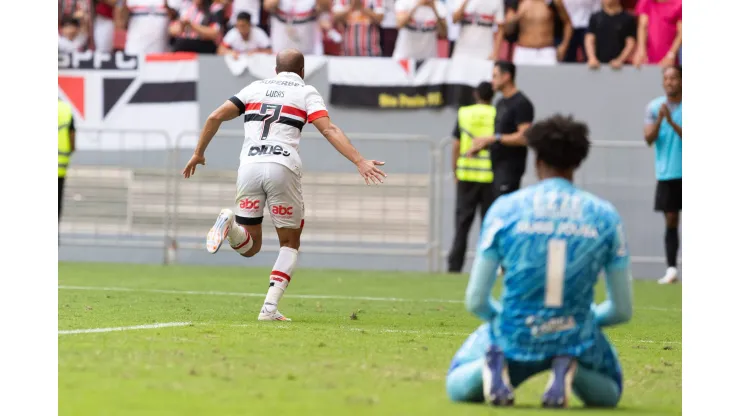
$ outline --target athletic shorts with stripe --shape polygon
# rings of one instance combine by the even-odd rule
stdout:
[[[269,211],[273,223],[276,228],[302,228],[304,215],[304,205],[300,177],[284,165],[270,162],[242,164],[238,170],[235,214],[237,223],[245,225],[254,225],[262,223],[265,207]]]

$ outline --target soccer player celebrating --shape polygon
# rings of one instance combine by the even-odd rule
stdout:
[[[572,181],[574,172],[587,156],[590,146],[587,126],[570,118],[557,115],[535,124],[526,134],[528,145],[535,153],[539,183],[500,198],[493,204],[485,217],[478,248],[465,299],[466,308],[485,322],[465,342],[453,358],[447,377],[447,392],[452,401],[483,402],[498,406],[514,404],[514,389],[528,378],[543,371],[551,371],[551,377],[541,401],[544,407],[566,407],[572,390],[587,407],[615,407],[620,400],[622,389],[622,370],[615,351],[601,329],[629,321],[632,314],[632,293],[628,254],[619,214],[610,203],[575,187]],[[598,305],[593,304],[595,287],[600,270],[605,270],[608,300]],[[505,270],[503,298],[500,303],[491,296],[499,265]]]
[[[338,152],[354,163],[367,184],[382,182],[386,175],[377,167],[385,163],[363,158],[339,127],[331,122],[323,99],[314,87],[304,83],[304,55],[296,49],[284,49],[276,55],[276,77],[255,81],[227,100],[209,116],[203,128],[194,154],[183,171],[184,178],[194,175],[197,165],[205,165],[205,150],[223,122],[244,115],[245,140],[242,148],[238,173],[235,209],[223,209],[207,236],[207,251],[215,254],[226,239],[236,252],[245,257],[252,257],[260,251],[262,242],[262,225],[264,207],[269,208],[280,244],[279,254],[270,276],[269,288],[258,321],[289,321],[278,310],[278,303],[291,280],[297,261],[304,216],[304,207],[301,184],[302,164],[298,151],[302,128],[307,123],[312,123]]]

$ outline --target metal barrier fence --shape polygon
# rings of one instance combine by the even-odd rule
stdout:
[[[208,147],[206,167],[199,166],[193,178],[185,180],[180,174],[192,151],[181,146],[186,140],[190,144],[198,132],[181,133],[174,141],[163,131],[79,130],[78,137],[87,137],[86,150],[74,154],[68,173],[60,232],[60,245],[151,248],[161,250],[163,263],[168,263],[168,251],[175,245],[181,250],[204,250],[205,235],[220,210],[235,204],[235,183],[243,137],[243,131],[220,131]],[[305,172],[302,179],[306,220],[301,251],[305,253],[334,254],[347,258],[348,268],[360,262],[380,264],[380,268],[397,269],[400,264],[416,261],[429,271],[443,271],[448,248],[454,232],[455,187],[451,169],[450,139],[441,141],[422,136],[348,133],[364,157],[386,160],[387,181],[379,186],[367,186],[351,165],[317,133],[307,132],[303,134],[300,152]],[[655,235],[662,236],[662,225],[652,214],[652,154],[642,143],[595,141],[589,158],[576,177],[577,184],[613,202],[624,217],[628,217],[627,234],[632,234],[634,262],[656,263],[661,261],[661,245]],[[279,249],[269,216],[265,215],[263,251],[275,251]],[[531,162],[523,181],[523,186],[535,182]],[[471,249],[477,232],[477,220],[470,234]],[[613,175],[615,165],[620,165],[620,176]],[[655,224],[654,230],[644,224]]]

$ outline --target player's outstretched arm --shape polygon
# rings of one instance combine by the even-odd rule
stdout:
[[[239,116],[242,112],[233,101],[228,100],[209,115],[201,132],[198,143],[193,155],[183,171],[184,178],[188,178],[194,174],[197,165],[205,165],[205,151],[210,142],[217,132],[222,122],[231,120]]]
[[[478,253],[474,261],[469,282],[466,290],[465,303],[466,309],[477,316],[484,321],[492,321],[501,309],[500,304],[492,297],[491,293],[496,280],[498,270],[499,262],[495,257],[489,254]]]
[[[331,143],[334,148],[346,158],[356,165],[357,169],[368,185],[372,183],[382,183],[384,178],[388,176],[376,166],[382,166],[385,162],[364,159],[339,127],[332,123],[328,116],[323,116],[312,121],[313,124],[322,135]]]
[[[629,268],[608,268],[606,274],[607,300],[597,306],[595,312],[595,318],[597,323],[600,327],[604,327],[616,325],[624,323],[630,320],[633,312],[632,285],[632,277]]]

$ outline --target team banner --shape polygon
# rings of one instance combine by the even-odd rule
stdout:
[[[263,54],[262,53],[250,55],[241,55],[235,59],[231,54],[224,55],[224,62],[234,76],[240,76],[247,71],[252,76],[258,79],[263,79],[270,78],[275,76],[275,55]],[[304,74],[305,78],[309,78],[317,70],[326,64],[327,58],[320,56],[306,55],[304,62]]]
[[[491,81],[493,62],[489,60],[468,58],[456,59],[435,58],[419,61],[406,59],[398,60],[390,58],[364,57],[340,57],[328,59],[328,77],[330,85],[330,104],[337,106],[371,108],[404,109],[452,107],[472,103],[472,91],[481,81]]]
[[[127,55],[120,51],[112,54],[89,52],[59,55],[58,70],[58,96],[72,105],[76,127],[79,131],[76,137],[76,147],[81,150],[129,150],[167,148],[175,145],[174,141],[181,132],[198,130],[198,105],[196,98],[198,72],[197,55],[185,53],[139,56]],[[186,147],[194,147],[196,138],[189,136],[190,143],[180,143]],[[148,133],[134,134],[135,131]]]

